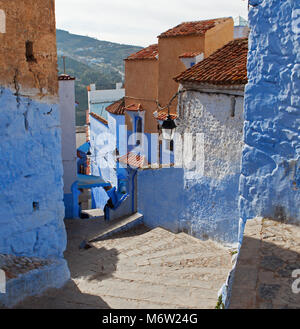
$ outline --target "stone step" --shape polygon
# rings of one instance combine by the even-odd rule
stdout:
[[[90,218],[97,219],[95,218],[100,219],[104,219],[104,211],[101,209],[91,209],[87,210],[83,210],[80,212],[86,215]]]
[[[143,215],[139,213],[135,213],[135,214],[117,219],[105,222],[105,224],[102,231],[98,232],[98,236],[93,238],[89,241],[91,243],[103,240],[115,234],[126,231],[134,227],[143,223]]]
[[[118,265],[120,266],[123,264],[129,265],[144,266],[157,264],[161,264],[161,266],[170,266],[175,264],[182,265],[187,265],[190,263],[204,264],[215,263],[217,262],[221,264],[225,261],[218,256],[212,252],[207,252],[203,253],[203,250],[195,248],[191,253],[191,249],[186,246],[185,248],[169,249],[164,252],[155,253],[142,256],[144,255],[127,257],[122,254],[118,257]],[[230,260],[229,256],[227,260]],[[100,263],[102,261],[99,259]]]
[[[159,282],[159,284],[164,286],[180,287],[202,289],[206,289],[212,292],[214,292],[213,296],[216,297],[216,294],[221,287],[224,283],[221,277],[220,282],[212,282],[208,280],[206,281],[191,278],[187,283],[184,279],[184,275],[182,275],[182,281],[180,275],[176,274],[177,275],[167,275],[163,276],[157,273],[150,272],[148,273],[135,272],[123,271],[118,271],[113,274],[113,278],[120,281],[134,281],[138,283],[144,283],[151,284]],[[189,274],[190,276],[197,275],[197,273],[190,272]]]
[[[213,280],[214,282],[219,280],[224,281],[224,277],[226,278],[231,266],[217,267],[213,267],[209,266],[205,267],[201,267],[201,265],[190,267],[186,267],[183,265],[174,264],[174,266],[163,266],[159,263],[143,266],[138,266],[133,263],[124,262],[115,264],[109,261],[105,262],[84,264],[85,267],[89,265],[90,273],[85,272],[84,275],[95,276],[95,273],[98,273],[98,278],[101,279],[108,277],[111,275],[119,275],[119,273],[131,273],[145,275],[152,275],[170,278],[177,278],[179,277],[185,280],[199,280],[208,281]],[[77,264],[72,270],[73,274],[82,272],[80,267]]]
[[[189,254],[192,249],[194,253],[209,255],[214,255],[216,250],[211,250],[207,249],[200,244],[196,244],[191,246],[190,244],[184,244],[176,239],[174,242],[167,243],[165,244],[161,244],[157,247],[154,246],[153,249],[149,248],[143,250],[137,249],[139,250],[134,250],[124,251],[124,256],[133,257],[136,259],[143,258],[153,259],[157,258],[182,255],[185,257],[188,252]]]
[[[148,245],[147,241],[151,241],[151,245],[161,244],[165,244],[167,242],[172,241],[176,238],[174,234],[166,236],[161,235],[161,229],[148,230],[147,232],[143,232],[139,235],[139,229],[140,227],[142,232],[146,229],[145,226],[141,225],[136,227],[128,232],[125,237],[121,232],[117,234],[114,234],[113,239],[98,241],[94,244],[97,248],[102,247],[107,247],[105,248],[111,247],[115,248],[121,252],[131,250],[135,250],[138,248],[144,248]]]
[[[156,283],[149,283],[151,284],[125,281],[111,280],[108,279],[103,281],[91,281],[88,287],[86,286],[85,281],[77,281],[76,284],[78,285],[79,289],[84,288],[85,293],[93,293],[96,289],[104,300],[106,296],[127,299],[135,299],[150,302],[183,306],[190,308],[198,308],[200,303],[199,296],[200,294],[202,300],[207,302],[211,300],[215,306],[217,303],[217,298],[216,293],[206,289],[197,288],[193,289],[188,289],[185,287],[178,287],[166,286]]]
[[[105,246],[112,246],[120,252],[130,256],[146,255],[153,252],[176,248],[181,246],[192,245],[196,248],[201,248],[202,252],[207,251],[214,252],[218,246],[206,241],[202,241],[192,237],[180,234],[174,234],[160,228],[157,228],[153,230],[143,234],[142,236],[132,236],[124,238],[119,238],[120,234],[114,235],[113,239],[118,239],[117,245],[115,246],[113,241],[107,241],[97,242],[96,247]],[[145,244],[145,240],[151,241],[151,245]]]

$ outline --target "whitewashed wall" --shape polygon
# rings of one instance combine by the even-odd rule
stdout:
[[[240,166],[241,152],[243,144],[243,98],[242,93],[235,96],[233,91],[229,91],[233,95],[227,95],[215,93],[195,92],[187,92],[182,97],[182,109],[177,124],[177,133],[190,133],[195,134],[200,133],[204,133],[204,153],[205,157],[204,168],[204,176],[216,179],[222,179],[226,176],[240,171]],[[232,107],[233,97],[235,100],[235,112],[232,117]],[[195,152],[196,145],[193,145],[193,152]]]
[[[77,177],[77,168],[76,161],[77,157],[76,152],[76,139],[75,106],[75,80],[63,80],[59,82],[59,89],[60,111],[62,135],[62,155],[64,171],[64,194],[71,194],[71,188],[72,184],[76,181]]]
[[[199,172],[186,166],[179,168],[174,168],[155,170],[145,170],[138,173],[138,209],[144,216],[145,223],[152,227],[161,226],[174,231],[184,231],[196,237],[204,240],[209,238],[224,243],[237,243],[238,239],[239,214],[238,207],[238,193],[240,170],[240,164],[243,142],[243,91],[219,91],[223,93],[228,92],[232,95],[219,94],[215,88],[213,93],[195,91],[182,94],[178,105],[179,118],[177,122],[177,132],[184,135],[184,133],[201,134],[204,143],[188,143],[191,149],[184,154],[184,160],[194,152],[195,168],[203,168],[202,164],[196,163],[204,160],[204,170]],[[234,116],[232,116],[232,106],[235,102]],[[175,142],[175,152],[178,153],[178,147]],[[159,187],[153,190],[153,186]]]

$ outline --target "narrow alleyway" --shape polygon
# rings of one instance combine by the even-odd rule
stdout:
[[[203,242],[183,233],[175,234],[160,228],[151,230],[142,225],[136,227],[126,232],[119,233],[107,239],[92,244],[92,248],[84,250],[79,250],[78,246],[83,239],[89,239],[97,236],[97,231],[101,231],[102,220],[80,221],[67,221],[68,240],[68,249],[65,254],[69,264],[72,280],[60,290],[50,290],[41,297],[33,297],[29,298],[16,307],[21,308],[121,308],[129,309],[134,308],[214,308],[217,303],[217,292],[226,280],[228,272],[231,268],[231,256],[229,251],[221,246],[210,241]]]

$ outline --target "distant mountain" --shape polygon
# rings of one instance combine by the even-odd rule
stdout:
[[[141,47],[114,43],[95,39],[90,37],[72,34],[66,31],[61,30],[57,30],[58,67],[60,75],[63,71],[63,60],[62,56],[66,56],[66,73],[76,77],[76,100],[79,104],[76,115],[76,125],[85,125],[85,111],[88,106],[86,86],[92,83],[96,83],[97,89],[106,89],[115,88],[115,84],[124,80],[124,59],[130,55],[142,49]]]

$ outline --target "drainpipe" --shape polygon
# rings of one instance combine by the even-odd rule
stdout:
[[[132,213],[136,212],[135,211],[135,177],[137,174],[137,170],[135,170],[135,171],[132,178]]]

